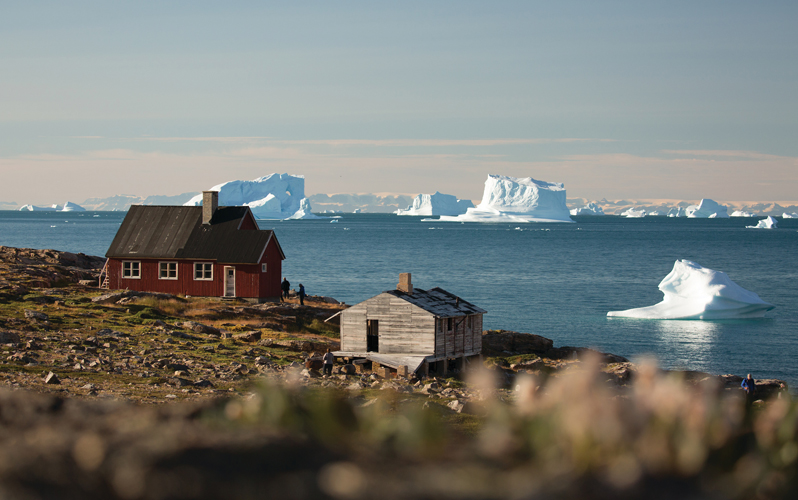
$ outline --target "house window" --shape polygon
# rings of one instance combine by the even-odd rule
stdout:
[[[213,263],[194,263],[194,280],[213,280]]]
[[[178,271],[177,262],[159,262],[159,279],[166,280],[176,280],[178,276]]]
[[[122,278],[131,279],[141,279],[141,265],[140,261],[122,261]]]
[[[447,331],[451,331],[453,328],[453,318],[448,318],[447,321]]]
[[[267,272],[267,265],[268,264],[264,263],[262,265],[262,272],[265,273]]]

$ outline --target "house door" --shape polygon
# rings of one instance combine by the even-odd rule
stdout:
[[[224,271],[225,278],[224,283],[224,297],[235,297],[235,268],[230,266],[225,266]]]
[[[367,352],[379,352],[379,320],[367,320]]]

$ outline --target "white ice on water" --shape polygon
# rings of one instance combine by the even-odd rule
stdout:
[[[55,204],[49,207],[35,206],[36,205],[26,204],[21,207],[18,211],[60,211],[62,208]]]
[[[792,218],[798,218],[798,213],[794,212],[790,213],[786,212],[781,216],[785,219]]]
[[[680,207],[675,207],[670,209],[667,214],[668,217],[686,217],[686,215],[685,211],[683,207],[679,206]]]
[[[731,217],[756,217],[756,214],[752,212],[739,210],[735,210],[731,215]]]
[[[468,208],[465,214],[454,216],[441,216],[439,221],[477,222],[572,222],[566,203],[566,191],[563,184],[536,180],[532,178],[519,178],[492,174],[487,177],[481,203],[476,207]]]
[[[647,213],[645,210],[632,207],[621,213],[621,216],[629,218],[639,218],[646,217]]]
[[[67,201],[63,206],[61,210],[62,212],[81,211],[87,210],[83,207],[74,203]]]
[[[321,218],[312,214],[309,201],[305,198],[304,189],[304,175],[278,174],[274,173],[250,181],[234,180],[213,186],[210,190],[219,192],[219,206],[249,206],[256,218],[261,219],[310,219]],[[197,194],[183,206],[199,206],[202,202],[202,194]]]
[[[767,218],[759,220],[756,226],[746,226],[746,228],[772,229],[776,229],[778,227],[777,220],[771,216],[768,216]]]
[[[605,215],[604,211],[600,206],[593,202],[591,202],[586,205],[582,207],[576,208],[570,210],[570,215],[576,216],[585,215],[595,215],[593,216]]]
[[[426,216],[440,215],[455,216],[466,213],[467,209],[474,207],[472,200],[459,200],[456,196],[442,193],[436,191],[434,194],[420,194],[415,197],[412,204],[406,209],[400,209],[395,212],[397,215]]]
[[[739,286],[723,272],[709,269],[689,260],[676,260],[672,271],[658,285],[664,296],[662,302],[651,306],[621,311],[609,311],[606,316],[651,319],[697,319],[701,320],[751,318],[761,317],[775,306],[760,299],[758,295]]]
[[[702,199],[698,205],[691,205],[687,207],[685,211],[688,218],[728,218],[727,207],[719,204],[713,200],[709,199]]]

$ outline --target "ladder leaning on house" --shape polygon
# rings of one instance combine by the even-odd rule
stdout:
[[[107,259],[100,273],[99,278],[99,287],[103,289],[109,289],[108,265],[109,259]]]

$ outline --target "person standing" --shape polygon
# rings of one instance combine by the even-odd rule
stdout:
[[[756,386],[755,382],[750,373],[749,373],[746,378],[742,380],[741,387],[746,391],[746,404],[750,406],[754,400],[756,390]]]
[[[281,295],[281,302],[286,301],[288,300],[290,287],[290,282],[284,277],[282,282],[281,285],[282,294]]]
[[[323,375],[332,375],[332,369],[334,362],[335,358],[330,349],[327,349],[323,357]]]
[[[306,295],[304,287],[300,282],[299,286],[298,295],[300,301],[300,305],[304,305],[304,299]]]

